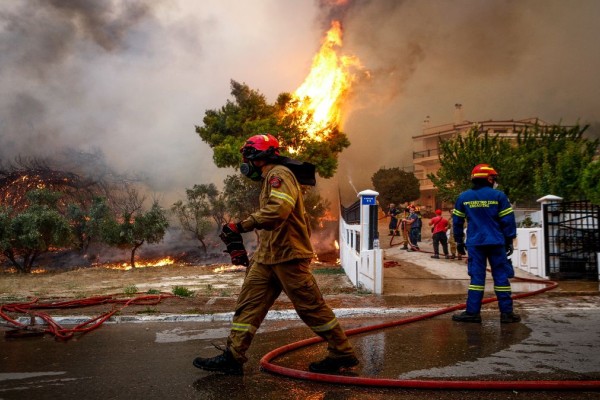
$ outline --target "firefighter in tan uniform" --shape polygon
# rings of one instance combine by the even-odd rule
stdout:
[[[243,174],[254,180],[262,180],[262,189],[260,197],[260,209],[241,222],[224,225],[221,235],[235,264],[248,265],[248,260],[243,244],[241,233],[259,229],[260,244],[253,257],[237,301],[233,321],[226,348],[221,355],[210,358],[196,358],[193,363],[198,368],[230,374],[243,374],[243,365],[247,360],[245,354],[267,313],[282,291],[289,297],[302,321],[328,343],[328,354],[325,359],[309,364],[309,371],[320,373],[330,373],[359,364],[353,349],[332,310],[325,302],[309,267],[314,254],[310,240],[310,229],[299,183],[289,168],[276,162],[280,159],[278,142],[272,135],[257,135],[248,139],[241,150],[245,160],[241,168]]]

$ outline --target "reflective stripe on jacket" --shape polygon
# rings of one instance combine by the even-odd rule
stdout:
[[[260,196],[260,209],[241,222],[243,227],[246,231],[254,229],[259,229],[259,246],[253,256],[254,261],[265,264],[273,264],[285,262],[294,259],[313,258],[314,254],[310,240],[310,230],[308,217],[306,213],[300,186],[293,173],[286,167],[282,165],[268,165],[263,171],[262,189]]]
[[[507,196],[502,192],[487,186],[477,186],[460,194],[456,202],[453,214],[453,233],[457,244],[464,241],[464,223],[467,219],[467,246],[490,245],[504,245],[507,239],[516,237],[516,224],[513,210]]]

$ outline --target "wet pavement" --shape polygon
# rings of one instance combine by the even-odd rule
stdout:
[[[270,313],[253,342],[243,378],[200,371],[191,365],[193,357],[218,355],[213,344],[223,344],[229,331],[231,314],[169,318],[169,322],[152,322],[153,318],[128,320],[144,323],[105,323],[100,329],[66,342],[57,341],[48,335],[23,339],[0,339],[0,399],[334,399],[554,399],[600,399],[599,391],[489,390],[426,390],[333,384],[288,378],[261,371],[259,359],[275,348],[313,336],[309,329],[290,310]],[[521,381],[600,380],[600,299],[597,282],[561,282],[558,289],[540,296],[517,300],[514,307],[523,317],[522,323],[500,325],[495,302],[484,307],[482,324],[463,324],[452,322],[449,314],[349,337],[362,364],[346,374],[353,376],[396,379],[483,381]],[[367,296],[364,308],[335,309],[344,328],[349,329],[388,323],[455,305],[454,301],[447,304],[413,306],[395,305],[397,299],[428,295],[463,297],[468,283],[464,262],[431,259],[427,253],[410,253],[388,248],[386,256],[410,261],[432,273],[427,279],[414,279],[405,271],[385,270],[385,280],[396,280],[397,292],[384,295],[386,307],[370,308]],[[319,343],[284,355],[274,360],[275,364],[305,371],[309,362],[325,357],[325,344]],[[516,294],[539,289],[544,284],[514,281],[513,289]],[[532,278],[517,271],[518,276]],[[0,333],[8,328],[0,326]]]
[[[0,346],[0,399],[164,399],[168,398],[199,399],[361,399],[403,398],[516,399],[526,396],[531,399],[598,399],[600,393],[591,391],[539,391],[431,390],[376,388],[320,383],[288,378],[261,371],[258,363],[262,356],[277,347],[313,336],[310,332],[292,313],[265,321],[253,343],[243,377],[234,377],[198,370],[190,364],[196,355],[210,356],[218,353],[213,344],[222,344],[229,331],[229,321],[106,324],[100,329],[67,342],[56,341],[48,336],[14,340],[3,339]],[[447,314],[405,325],[375,331],[350,337],[362,364],[351,372],[357,376],[402,379],[467,380],[600,380],[600,298],[593,296],[530,299],[518,306],[523,317],[523,323],[500,325],[495,307],[486,305],[483,324],[462,324],[453,322]],[[380,324],[433,310],[420,308],[402,310],[396,314],[367,312],[368,316],[340,319],[346,329]],[[324,343],[319,343],[282,356],[273,363],[305,371],[308,363],[325,355]]]

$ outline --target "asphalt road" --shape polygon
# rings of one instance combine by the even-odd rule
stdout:
[[[194,357],[216,355],[213,343],[222,344],[229,330],[229,321],[200,322],[193,321],[105,324],[100,329],[66,342],[57,341],[49,336],[20,339],[0,339],[0,399],[345,399],[600,399],[600,393],[591,391],[429,390],[352,386],[314,382],[284,377],[261,371],[259,367],[260,357],[275,348],[313,335],[292,313],[281,313],[268,319],[260,329],[251,348],[243,377],[234,377],[197,370],[191,363]],[[405,379],[460,380],[600,380],[600,296],[575,296],[533,299],[517,303],[524,322],[518,324],[500,325],[495,304],[486,306],[482,325],[453,323],[448,315],[350,337],[362,364],[350,373],[360,376]],[[339,318],[346,329],[378,324],[433,310],[421,309],[396,310],[372,309],[367,315]],[[325,355],[324,344],[320,343],[282,356],[276,363],[305,371],[308,363]]]

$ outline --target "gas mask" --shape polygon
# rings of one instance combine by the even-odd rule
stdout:
[[[260,168],[258,168],[249,160],[243,160],[247,162],[245,162],[240,165],[240,172],[245,176],[249,178],[254,181],[260,181],[262,177]]]

